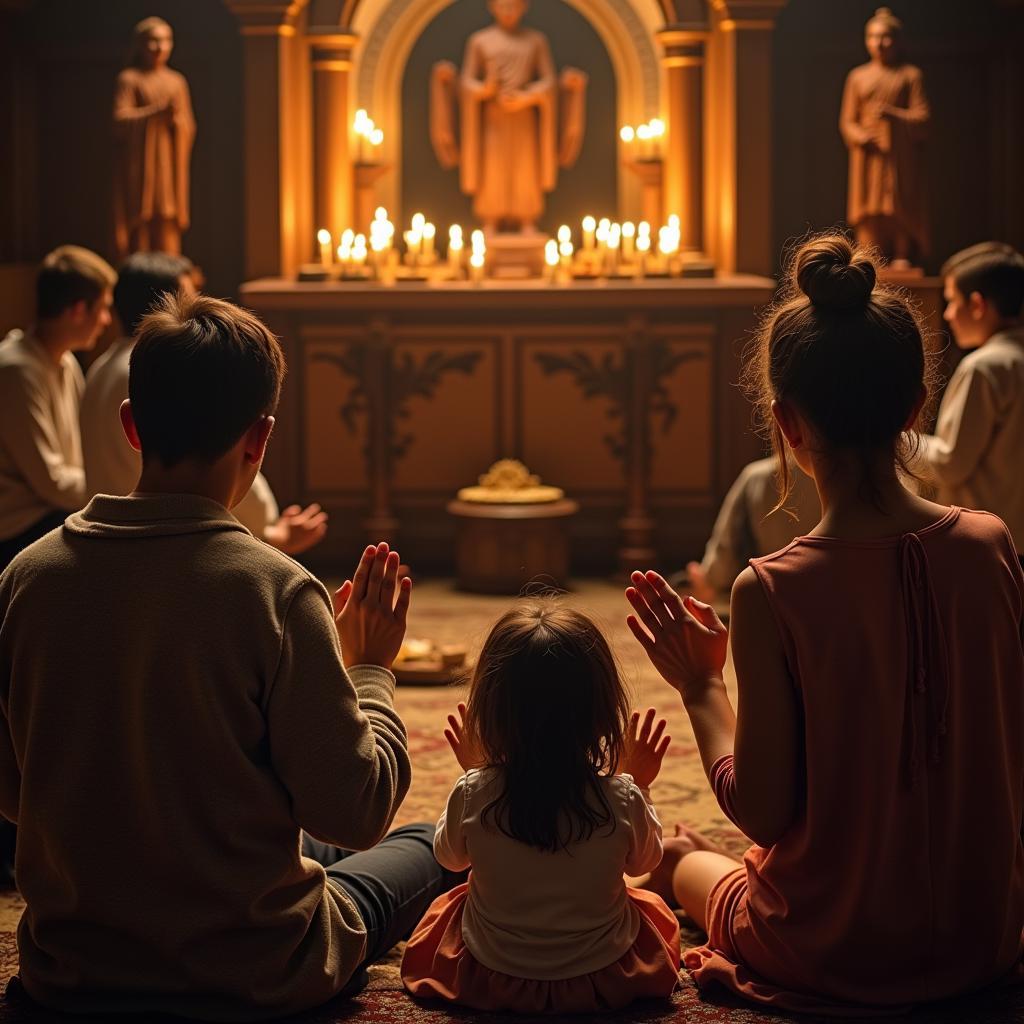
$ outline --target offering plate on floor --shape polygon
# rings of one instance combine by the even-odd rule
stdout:
[[[450,684],[465,670],[467,652],[465,646],[454,644],[438,644],[434,640],[410,637],[405,640],[393,665],[393,670],[399,684]]]

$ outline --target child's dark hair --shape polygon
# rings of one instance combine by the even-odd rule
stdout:
[[[504,791],[481,813],[484,824],[491,817],[503,833],[523,843],[550,852],[591,837],[596,829],[616,824],[600,782],[600,776],[613,774],[620,760],[630,707],[612,652],[597,626],[586,616],[552,598],[530,599],[505,613],[492,628],[476,666],[467,703],[467,730],[479,742],[487,764],[501,768]]]
[[[230,449],[260,417],[272,414],[276,407],[285,370],[285,361],[278,341],[256,316],[227,302],[204,296],[173,293],[167,293],[141,322],[130,359],[129,396],[145,462],[154,458],[168,468],[188,458],[212,463]]]
[[[118,269],[118,277],[113,294],[114,305],[126,335],[134,335],[142,319],[164,295],[179,290],[181,277],[192,272],[193,264],[187,258],[160,252],[139,252],[128,257]]]
[[[919,440],[908,424],[932,375],[917,310],[897,291],[878,284],[875,258],[840,234],[825,234],[805,241],[794,251],[781,299],[766,313],[749,350],[743,381],[753,401],[759,426],[769,435],[778,460],[780,508],[792,487],[785,440],[770,411],[773,400],[787,400],[808,420],[830,452],[855,454],[863,460],[865,490],[874,500],[877,494],[871,474],[878,455],[890,455],[906,475]]]
[[[36,280],[37,317],[41,320],[53,319],[79,302],[85,302],[87,306],[93,306],[106,290],[114,288],[117,278],[115,271],[102,257],[88,249],[73,245],[64,245],[50,252],[42,262]]]
[[[976,292],[993,305],[1002,318],[1017,319],[1024,313],[1024,256],[1007,244],[995,242],[984,242],[956,253],[946,261],[941,270],[942,276],[951,278],[958,291],[966,298]]]

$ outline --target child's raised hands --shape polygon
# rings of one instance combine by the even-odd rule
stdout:
[[[659,573],[650,570],[645,573],[635,572],[630,575],[633,586],[626,589],[626,597],[636,613],[627,617],[627,624],[657,670],[686,700],[701,695],[710,680],[720,680],[726,659],[728,631],[710,606],[691,597],[681,599]]]
[[[449,715],[447,719],[449,727],[444,730],[444,735],[452,749],[458,762],[464,771],[484,766],[484,758],[479,746],[467,731],[465,723],[466,705],[461,702],[457,706],[458,718],[454,715]]]
[[[667,724],[666,719],[660,718],[655,725],[656,710],[652,707],[648,709],[641,724],[639,711],[633,710],[624,739],[624,746],[622,760],[619,770],[632,776],[637,785],[644,789],[649,788],[659,773],[665,753],[671,741],[671,737],[663,734]]]

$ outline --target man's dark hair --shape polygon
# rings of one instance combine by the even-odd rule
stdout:
[[[192,273],[193,265],[187,258],[159,252],[139,252],[128,257],[118,269],[118,278],[113,293],[114,305],[126,336],[134,335],[140,322],[162,296],[179,289],[181,276]]]
[[[229,450],[256,421],[276,410],[286,365],[279,343],[256,316],[228,302],[204,296],[167,293],[140,323],[130,360],[129,397],[142,448],[143,462],[155,459],[168,468],[188,458],[212,463]]]
[[[103,258],[90,250],[75,245],[64,245],[50,252],[43,260],[36,280],[37,318],[45,321],[59,316],[67,309],[82,301],[91,306],[101,297],[105,290],[113,288],[117,279],[115,271]]]
[[[1008,244],[995,242],[986,242],[958,252],[943,265],[942,272],[943,277],[951,277],[958,291],[967,299],[975,291],[993,305],[1001,317],[1015,319],[1024,314],[1024,257]]]

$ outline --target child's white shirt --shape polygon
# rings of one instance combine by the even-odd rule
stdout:
[[[1014,539],[1018,553],[1024,552],[1024,474],[1020,457],[1024,446],[1024,327],[997,333],[979,348],[965,356],[952,375],[941,404],[934,434],[922,436],[919,469],[937,485],[939,502],[993,512],[1004,520]]]
[[[601,827],[590,838],[550,854],[513,839],[498,829],[492,813],[484,826],[481,821],[482,812],[501,792],[499,769],[471,770],[457,781],[437,826],[433,848],[438,862],[452,870],[471,869],[462,923],[464,942],[481,965],[512,976],[541,980],[572,978],[599,970],[618,960],[634,943],[640,926],[639,913],[627,897],[623,873],[634,875],[654,869],[662,859],[662,828],[648,796],[627,774],[600,779],[613,816],[615,828]]]

